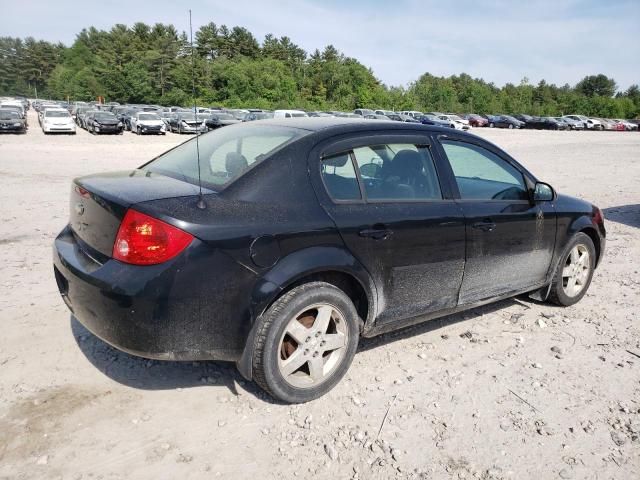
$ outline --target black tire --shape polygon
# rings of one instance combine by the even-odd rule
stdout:
[[[513,124],[509,124],[508,127],[509,129],[513,129],[514,127],[514,125]]]
[[[490,122],[489,124],[489,128],[494,128],[495,126],[493,122]]]
[[[253,363],[253,378],[258,385],[277,400],[287,403],[303,403],[319,398],[331,390],[342,378],[349,368],[357,349],[359,337],[359,318],[353,303],[343,291],[328,283],[322,282],[310,282],[292,289],[279,298],[258,320],[257,330],[254,343]],[[342,314],[348,330],[348,338],[344,354],[340,362],[329,376],[316,386],[301,388],[291,385],[283,376],[278,367],[280,341],[291,319],[304,308],[319,303],[329,304],[338,309]]]
[[[549,301],[561,306],[570,306],[580,301],[584,296],[588,290],[593,276],[596,260],[596,251],[593,242],[589,236],[579,231],[571,240],[563,253],[555,273],[550,290],[549,297]],[[571,252],[577,245],[583,245],[587,250],[589,254],[589,272],[585,283],[580,292],[574,296],[570,296],[565,292],[563,276],[562,272],[568,261]]]
[[[141,133],[141,128],[139,125],[136,129],[136,133],[137,135],[141,135],[142,131]]]

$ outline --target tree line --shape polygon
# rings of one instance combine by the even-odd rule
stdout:
[[[615,80],[603,74],[587,76],[577,84],[559,86],[542,81],[533,86],[525,77],[518,85],[508,83],[501,87],[464,73],[448,77],[440,77],[425,73],[406,87],[388,86],[379,81],[370,69],[330,45],[309,54],[286,36],[278,38],[270,34],[260,42],[245,28],[208,23],[195,32],[193,57],[188,35],[167,24],[149,25],[139,22],[130,27],[118,23],[107,32],[91,27],[80,32],[71,46],[28,38],[0,37],[0,95],[21,95],[74,100],[94,100],[99,96],[122,103],[146,103],[166,105],[187,105],[191,103],[194,77],[197,104],[232,107],[291,108],[350,111],[355,108],[488,113],[526,113],[534,115],[557,115],[571,113],[614,118],[634,118],[640,115],[640,88],[634,84],[624,92],[618,91]]]

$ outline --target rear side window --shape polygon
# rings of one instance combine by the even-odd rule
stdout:
[[[335,200],[361,200],[361,195],[355,170],[352,162],[350,153],[346,152],[323,159],[321,163],[321,173],[326,187],[330,196]]]
[[[462,199],[471,200],[528,200],[528,194],[522,173],[506,161],[489,151],[476,145],[465,143],[448,141],[444,140],[442,144],[454,173],[460,194]]]
[[[274,126],[238,125],[215,130],[199,137],[199,149],[202,180],[204,185],[217,190],[241,176],[255,164],[261,162],[292,141],[303,136],[307,131],[294,128]],[[169,151],[142,167],[144,169],[183,180],[194,184],[198,184],[197,146],[194,138]]]

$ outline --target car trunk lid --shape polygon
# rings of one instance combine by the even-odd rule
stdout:
[[[121,222],[128,208],[138,203],[154,200],[198,195],[198,186],[159,174],[141,170],[98,174],[75,179],[72,186],[70,200],[70,224],[75,236],[92,249],[107,257],[111,257],[114,242]],[[203,188],[203,193],[208,194],[213,192]]]

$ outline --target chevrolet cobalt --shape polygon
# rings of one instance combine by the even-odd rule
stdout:
[[[225,127],[189,140],[134,170],[90,175],[76,179],[71,186],[70,220],[54,243],[54,271],[59,291],[74,316],[94,334],[119,349],[146,358],[174,360],[220,360],[236,362],[240,372],[280,401],[295,403],[317,399],[336,385],[350,366],[360,339],[521,294],[569,307],[584,296],[605,249],[605,230],[602,212],[590,203],[557,193],[550,185],[543,183],[507,153],[481,138],[457,130],[409,123],[333,118],[293,118],[249,122]]]

